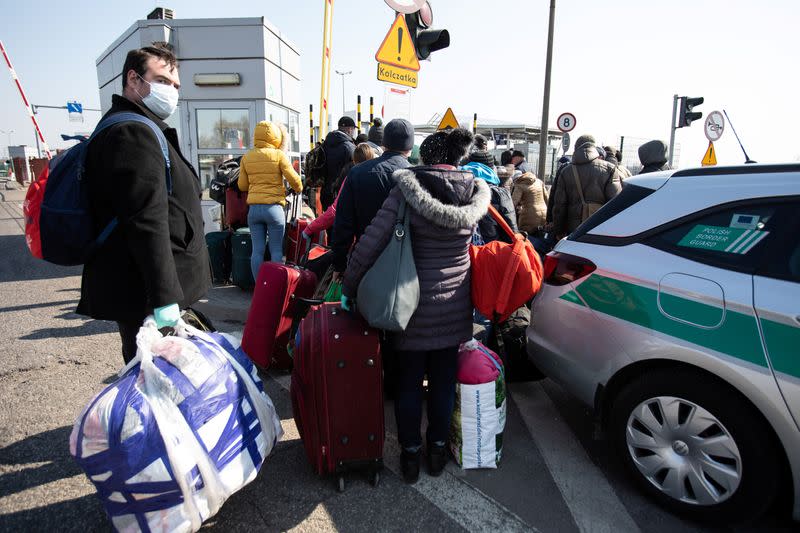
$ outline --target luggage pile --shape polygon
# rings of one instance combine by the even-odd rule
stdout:
[[[369,470],[371,484],[378,485],[383,464],[384,422],[382,366],[378,331],[372,328],[359,316],[343,310],[339,301],[326,302],[321,299],[311,299],[315,292],[324,293],[326,298],[338,300],[336,286],[324,281],[319,285],[315,273],[298,265],[271,263],[263,263],[260,269],[242,340],[243,351],[260,367],[291,372],[291,393],[293,414],[310,463],[319,475],[336,474],[337,489],[343,492],[345,485],[344,475],[351,470]]]
[[[115,530],[197,531],[204,520],[214,515],[229,496],[254,480],[264,461],[282,435],[280,421],[255,369],[233,337],[217,333],[206,333],[181,321],[175,329],[176,335],[163,337],[150,317],[139,332],[137,357],[121,372],[121,377],[94,398],[75,423],[70,439],[70,452],[95,486]]]
[[[252,242],[247,220],[249,209],[246,193],[238,190],[239,165],[241,158],[234,158],[221,163],[209,189],[211,198],[222,205],[226,230],[206,233],[206,239],[211,265],[213,283],[224,284],[231,283],[245,290],[252,290],[256,284],[250,265],[252,250]],[[304,203],[301,195],[292,195],[287,198],[285,247],[286,262],[300,265],[308,252],[306,242],[301,236],[303,231],[314,218],[314,214]],[[314,239],[314,244],[324,246],[326,242],[326,234],[322,233]],[[265,249],[264,261],[270,261],[268,245]]]

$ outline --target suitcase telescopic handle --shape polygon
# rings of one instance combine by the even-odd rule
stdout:
[[[307,314],[311,307],[324,303],[324,299],[314,299],[310,298],[298,297],[296,300],[294,316],[293,317],[294,321],[297,323],[304,318]]]
[[[302,302],[310,306],[319,305],[326,302],[324,299],[317,299],[309,298],[299,297],[298,296],[297,301]]]

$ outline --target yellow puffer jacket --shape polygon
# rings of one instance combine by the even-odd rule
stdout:
[[[289,139],[287,133],[276,125],[267,121],[262,121],[256,125],[254,137],[255,148],[246,153],[240,162],[240,172],[237,185],[241,191],[248,191],[247,204],[276,204],[285,205],[285,189],[283,181],[285,178],[296,193],[302,192],[302,183],[300,177],[294,170],[288,157],[282,149],[282,144]]]

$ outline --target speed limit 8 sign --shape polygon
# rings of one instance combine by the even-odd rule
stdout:
[[[561,132],[567,132],[571,131],[575,128],[576,122],[575,116],[571,113],[562,113],[558,118],[557,122],[557,126]]]

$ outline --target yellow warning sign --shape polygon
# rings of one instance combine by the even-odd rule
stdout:
[[[451,128],[458,128],[459,124],[454,113],[451,108],[448,108],[438,126],[436,130],[443,130]]]
[[[378,63],[377,75],[377,79],[381,81],[402,85],[414,88],[416,88],[418,84],[418,72],[413,71],[381,63]]]
[[[415,48],[412,40],[404,16],[399,13],[375,55],[376,60],[381,63],[414,71],[419,71],[420,67]]]
[[[708,148],[703,158],[702,163],[703,166],[713,166],[717,165],[716,153],[714,147],[713,142],[710,141]]]

